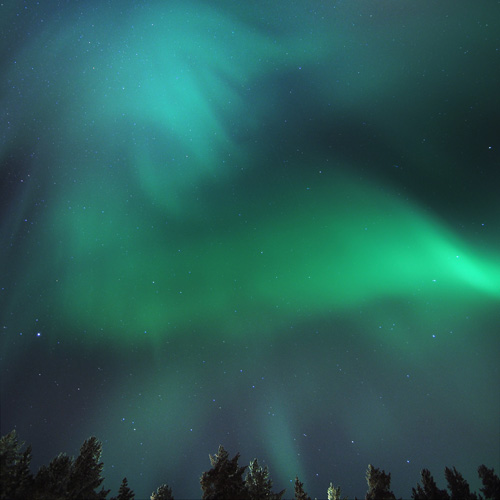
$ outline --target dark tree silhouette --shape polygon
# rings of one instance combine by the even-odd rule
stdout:
[[[209,455],[210,460],[212,467],[209,471],[203,473],[200,479],[201,488],[203,492],[202,496],[203,500],[248,500],[248,493],[242,476],[247,466],[242,467],[238,466],[238,462],[240,454],[238,453],[230,460],[227,452],[221,444],[217,453],[213,456]]]
[[[129,488],[127,479],[128,478],[124,477],[121,484],[119,489],[118,496],[114,497],[110,500],[134,500],[135,496],[134,492]]]
[[[457,471],[455,467],[451,469],[447,467],[445,469],[445,477],[447,481],[448,487],[451,494],[450,496],[451,500],[479,500],[475,493],[471,493],[469,485],[462,475]]]
[[[270,479],[267,466],[262,467],[258,463],[259,460],[255,459],[250,462],[245,480],[245,486],[249,495],[250,500],[281,500],[285,490],[278,493],[272,493],[272,480]]]
[[[73,465],[73,459],[65,454],[61,453],[52,460],[48,466],[42,465],[35,477],[35,498],[40,499],[64,499],[68,498],[69,485],[70,477]]]
[[[419,483],[416,489],[412,487],[412,498],[415,500],[451,500],[446,490],[442,490],[438,488],[435,482],[433,477],[428,469],[423,469],[421,472],[421,479],[422,487]]]
[[[19,441],[15,430],[0,438],[0,500],[105,500],[110,491],[101,487],[103,483],[102,443],[94,436],[84,442],[76,459],[62,452],[47,465],[42,465],[34,478],[30,470],[31,458],[31,446],[23,451],[24,443]],[[257,459],[251,461],[244,480],[243,475],[247,467],[238,466],[239,452],[231,460],[227,452],[221,444],[214,456],[209,455],[212,468],[201,475],[202,500],[282,500],[285,490],[275,494],[272,490],[272,483],[267,466],[260,466]],[[438,488],[433,477],[428,469],[421,470],[421,482],[412,491],[412,500],[483,500],[482,496],[470,491],[469,484],[455,468],[445,467],[445,476],[449,492]],[[390,490],[391,474],[368,465],[366,476],[368,487],[365,500],[396,500],[394,493]],[[480,489],[486,500],[500,500],[500,479],[493,470],[481,465],[477,470],[483,485]],[[150,500],[173,500],[172,490],[166,483],[151,494]],[[124,477],[117,496],[110,500],[134,500],[135,495]],[[296,476],[294,488],[294,500],[312,500],[305,491],[303,483]],[[328,500],[343,500],[340,487],[334,487],[331,482],[327,492]]]
[[[374,468],[370,463],[367,470],[366,477],[368,486],[368,490],[365,497],[365,500],[395,500],[396,498],[394,494],[390,489],[391,473],[386,474],[384,470],[380,471],[380,469]]]
[[[156,492],[153,492],[150,498],[150,500],[174,500],[174,499],[171,488],[166,484],[164,484],[157,488]]]
[[[25,499],[32,496],[33,482],[33,477],[30,471],[31,455],[31,446],[28,446],[24,452],[21,451],[24,446],[24,442],[19,443],[16,431],[14,430],[0,438],[0,499],[10,500]]]
[[[304,489],[304,487],[303,483],[299,480],[298,476],[296,476],[295,481],[294,492],[295,490],[295,500],[311,500],[311,499],[307,494]]]
[[[69,497],[73,500],[100,500],[105,499],[110,490],[104,490],[104,488],[97,492],[95,491],[102,483],[104,479],[101,476],[103,468],[103,464],[100,460],[102,452],[102,444],[96,437],[92,436],[84,442],[80,450],[80,454],[75,460],[71,471],[69,483]]]
[[[500,500],[500,478],[494,473],[494,469],[489,469],[484,465],[479,466],[478,471],[479,476],[482,480],[483,486],[480,490],[487,499],[496,500]]]

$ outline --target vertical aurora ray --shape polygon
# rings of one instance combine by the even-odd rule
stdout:
[[[397,496],[406,496],[424,466],[438,474],[444,465],[455,465],[469,478],[472,459],[496,467],[500,458],[487,441],[499,436],[496,393],[500,284],[498,176],[498,139],[493,132],[499,102],[493,61],[498,57],[498,40],[487,30],[488,8],[469,16],[469,5],[415,7],[367,1],[354,6],[352,2],[257,2],[251,6],[228,1],[200,2],[67,2],[54,10],[48,5],[1,6],[0,159],[0,319],[2,330],[2,425],[18,426],[21,438],[46,451],[48,459],[94,433],[104,441],[106,476],[114,485],[126,474],[137,496],[144,497],[164,481],[173,483],[175,497],[198,495],[198,479],[220,442],[231,452],[268,464],[278,490],[298,474],[312,496],[323,497],[331,480],[351,496],[363,496],[365,466],[369,462],[393,472]],[[36,442],[40,435],[55,437],[51,444]]]

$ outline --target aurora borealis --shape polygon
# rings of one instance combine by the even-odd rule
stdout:
[[[391,472],[394,494],[407,497],[424,467],[429,468],[442,487],[444,466],[456,466],[475,488],[477,465],[500,468],[499,334],[500,330],[500,71],[499,2],[299,1],[295,2],[85,1],[59,2],[12,1],[0,4],[1,131],[0,154],[0,220],[1,434],[16,428],[20,438],[33,445],[34,463],[46,463],[62,450],[75,455],[84,439],[94,434],[103,442],[106,485],[115,494],[124,475],[138,498],[145,498],[162,483],[169,483],[176,498],[200,498],[199,477],[209,466],[208,456],[221,444],[243,464],[256,457],[269,467],[276,489],[287,488],[286,499],[293,495],[292,479],[298,474],[310,496],[324,499],[330,480],[351,497],[364,495],[367,463]]]

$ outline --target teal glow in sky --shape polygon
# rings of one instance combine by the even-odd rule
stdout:
[[[233,2],[72,2],[57,7],[23,4],[1,6],[1,126],[0,321],[2,329],[2,434],[16,427],[21,438],[33,444],[35,461],[47,461],[63,450],[73,454],[91,433],[103,441],[108,486],[116,489],[124,474],[140,498],[167,481],[176,497],[200,497],[198,479],[220,443],[247,462],[255,456],[268,466],[277,488],[289,488],[297,473],[312,496],[323,497],[331,480],[350,496],[362,496],[367,463],[391,471],[396,495],[407,496],[425,466],[439,479],[444,467],[454,465],[473,483],[478,464],[499,468],[499,408],[500,259],[498,98],[499,7],[474,7],[462,2],[418,7],[392,2],[281,2],[238,5]]]

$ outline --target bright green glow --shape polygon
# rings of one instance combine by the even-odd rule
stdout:
[[[36,113],[51,114],[54,126],[41,131],[40,150],[34,152],[38,167],[47,166],[52,185],[44,196],[46,205],[39,224],[31,230],[32,258],[27,260],[14,302],[20,302],[25,290],[39,283],[49,283],[45,298],[63,321],[89,331],[103,331],[110,340],[116,335],[134,338],[138,335],[155,340],[202,327],[245,336],[255,328],[255,323],[272,324],[271,332],[297,317],[345,311],[383,299],[412,303],[413,314],[420,315],[428,293],[439,299],[446,310],[466,301],[500,298],[500,259],[482,255],[412,203],[369,178],[360,180],[342,172],[356,167],[345,163],[333,170],[325,169],[324,159],[303,156],[300,162],[289,162],[277,186],[244,187],[254,168],[281,169],[280,158],[260,157],[259,145],[247,140],[258,136],[264,150],[272,150],[258,131],[274,101],[253,96],[261,78],[276,69],[285,72],[330,59],[332,47],[343,42],[341,29],[333,32],[307,18],[276,39],[266,30],[197,5],[182,4],[167,14],[163,7],[155,6],[136,12],[123,11],[112,34],[108,26],[117,23],[115,11],[92,12],[86,20],[64,25],[58,33],[42,32],[45,64],[37,63],[30,50],[23,54],[9,76],[16,82],[23,69],[34,67],[40,80],[53,81],[52,69],[65,62],[72,78],[31,102],[9,129],[12,136]],[[331,66],[331,79],[323,72],[321,81],[333,81],[340,67]],[[331,100],[330,90],[319,83],[318,91]],[[371,91],[375,92],[384,84],[374,78]],[[34,92],[28,78],[24,92]],[[341,103],[349,94],[332,96]],[[270,327],[259,328],[267,336]]]
[[[328,185],[314,186],[300,194],[300,209],[288,203],[286,191],[278,193],[276,209],[261,208],[246,204],[241,211],[256,214],[242,222],[235,214],[228,214],[222,224],[214,227],[207,221],[168,224],[168,217],[160,213],[143,220],[140,207],[134,209],[124,199],[98,199],[84,206],[90,195],[83,191],[80,199],[60,216],[54,215],[54,242],[59,234],[65,239],[57,246],[64,263],[50,261],[52,275],[57,279],[55,301],[61,303],[69,321],[76,318],[81,325],[90,324],[134,336],[144,331],[159,337],[199,325],[222,325],[226,333],[245,332],[255,317],[271,316],[280,323],[297,315],[322,313],[329,310],[348,310],[381,298],[396,298],[412,302],[418,309],[429,294],[443,301],[446,307],[455,307],[464,300],[478,302],[488,297],[498,299],[500,295],[499,261],[487,258],[459,240],[438,223],[422,216],[417,208],[391,194],[382,194],[377,187],[361,186],[337,175]],[[271,200],[262,199],[262,207],[268,207]]]
[[[490,84],[469,66],[491,71],[490,60],[460,59],[463,33],[467,33],[466,49],[491,59],[497,53],[484,10],[470,17],[468,4],[462,7],[473,26],[466,30],[458,12],[393,9],[366,1],[361,8],[351,2],[304,3],[265,2],[258,8],[239,2],[192,2],[126,3],[65,6],[39,15],[26,8],[33,30],[21,30],[8,1],[0,10],[2,34],[15,26],[20,40],[5,57],[0,102],[2,110],[0,156],[8,187],[7,214],[0,222],[2,277],[0,317],[6,340],[4,376],[26,380],[15,375],[38,328],[64,378],[74,349],[96,395],[94,419],[85,417],[83,435],[104,436],[115,453],[116,473],[123,474],[139,450],[147,449],[152,470],[169,464],[169,475],[208,468],[208,459],[193,467],[189,450],[213,452],[223,439],[240,441],[243,454],[261,438],[262,458],[278,464],[270,473],[284,481],[296,474],[307,483],[308,467],[320,446],[324,453],[361,454],[364,467],[383,445],[406,454],[436,420],[457,422],[491,437],[498,434],[496,399],[488,396],[497,362],[494,346],[500,299],[500,253],[441,221],[436,194],[424,196],[438,177],[451,179],[471,165],[458,163],[441,141],[461,128],[452,117],[464,106],[463,91],[481,97]],[[373,136],[373,161],[358,162],[357,148]],[[423,176],[430,184],[408,200],[403,189]],[[402,179],[386,173],[392,161],[402,161],[406,170]],[[87,374],[86,366],[97,352],[104,358],[96,374]],[[422,21],[434,28],[434,36],[422,37]],[[34,411],[20,408],[31,429]],[[321,127],[324,116],[333,144],[332,148]],[[475,142],[474,157],[491,144]],[[417,426],[414,443],[400,445]],[[481,218],[497,209],[483,204]],[[297,454],[319,442],[312,455]],[[179,463],[179,449],[186,447],[185,463]],[[328,434],[332,449],[324,450],[323,439]],[[55,389],[55,374],[43,388]],[[471,115],[483,118],[476,103]],[[195,476],[191,496],[199,495]],[[449,88],[454,73],[460,84]]]
[[[168,215],[161,210],[144,218],[142,206],[133,206],[134,200],[113,193],[113,187],[106,187],[97,195],[84,186],[73,191],[71,207],[57,204],[50,218],[52,227],[42,235],[49,246],[45,249],[44,266],[32,269],[29,279],[49,280],[54,284],[52,302],[67,322],[88,330],[104,328],[107,336],[128,334],[133,339],[139,334],[158,339],[204,325],[228,333],[251,333],[256,321],[265,323],[272,317],[275,327],[296,317],[333,311],[346,311],[385,297],[412,303],[416,315],[430,295],[443,302],[443,308],[454,308],[465,301],[478,303],[484,299],[500,297],[500,276],[498,259],[487,258],[459,240],[438,223],[422,216],[417,208],[390,194],[382,195],[377,187],[361,186],[337,175],[328,185],[311,187],[299,196],[300,209],[288,202],[286,190],[277,195],[275,209],[268,209],[270,200],[262,199],[262,208],[247,203],[241,207],[243,213],[254,214],[244,220],[233,213],[227,214],[221,224],[213,227],[210,218],[220,214],[208,214],[207,220],[168,223]]]

